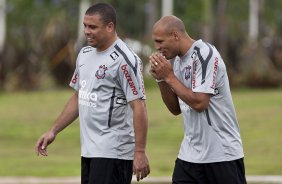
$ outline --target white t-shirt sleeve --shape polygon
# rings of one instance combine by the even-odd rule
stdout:
[[[193,72],[192,77],[193,75],[192,84],[192,91],[195,92],[199,92],[211,94],[215,94],[216,82],[217,77],[218,73],[219,58],[213,54],[213,51],[214,50],[209,50],[209,47],[204,47],[200,50],[201,56],[198,55],[196,60],[194,61],[193,66]],[[212,54],[211,56],[208,55]]]
[[[118,77],[121,84],[121,86],[125,94],[127,102],[133,101],[133,100],[141,98],[145,98],[145,94],[144,85],[142,74],[140,67],[141,67],[138,59],[136,57],[136,60],[130,64],[125,61],[122,61],[120,66],[118,69]]]
[[[78,71],[79,66],[78,65],[80,54],[79,54],[77,58],[75,71],[74,72],[70,82],[69,85],[71,87],[77,91],[79,90],[79,69]]]

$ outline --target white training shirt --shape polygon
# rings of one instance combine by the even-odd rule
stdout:
[[[71,81],[69,85],[79,92],[79,113],[80,127],[81,149],[81,156],[86,157],[94,157],[113,158],[129,160],[133,160],[135,142],[133,124],[133,115],[132,110],[128,102],[141,98],[145,100],[145,95],[144,84],[142,74],[142,63],[138,56],[130,49],[126,45],[121,39],[117,39],[106,51],[98,52],[95,48],[88,46],[81,49],[76,62],[76,68]]]
[[[201,40],[197,40],[184,56],[175,58],[173,66],[175,74],[183,84],[194,92],[206,93],[211,95],[210,101],[207,109],[200,113],[192,109],[189,105],[185,103],[179,98],[179,102],[183,117],[184,134],[184,138],[182,142],[178,157],[183,160],[194,163],[209,163],[213,162],[230,161],[244,157],[237,119],[231,95],[227,73],[225,65],[219,53],[214,46],[204,42]]]

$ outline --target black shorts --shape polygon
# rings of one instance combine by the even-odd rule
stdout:
[[[81,157],[81,184],[130,184],[132,179],[133,169],[133,161],[131,160],[109,159],[111,158],[89,158]]]
[[[172,179],[172,184],[246,184],[245,171],[243,158],[237,160],[231,161],[211,163],[206,163],[202,164],[186,162],[177,158]]]

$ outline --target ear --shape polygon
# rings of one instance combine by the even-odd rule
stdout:
[[[113,32],[115,30],[115,26],[114,26],[113,22],[111,22],[107,24],[106,30],[109,32]]]
[[[173,34],[172,32],[174,39],[178,41],[179,39],[179,33],[177,31],[173,31]]]

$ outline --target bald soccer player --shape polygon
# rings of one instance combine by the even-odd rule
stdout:
[[[176,160],[172,180],[172,184],[246,184],[245,174],[243,149],[238,123],[232,99],[226,67],[222,58],[216,48],[212,45],[200,39],[196,40],[192,39],[186,31],[183,21],[174,16],[165,16],[155,23],[152,34],[152,38],[157,52],[150,56],[150,61],[151,65],[150,72],[157,82],[160,90],[163,101],[171,113],[175,115],[182,113],[183,118],[184,136],[177,159]]]

